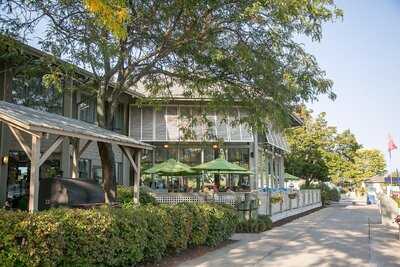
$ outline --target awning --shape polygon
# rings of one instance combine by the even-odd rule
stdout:
[[[266,138],[268,143],[273,146],[278,148],[281,149],[286,152],[290,152],[290,151],[289,147],[285,138],[282,134],[271,129],[269,129],[266,134]]]
[[[152,149],[151,145],[138,141],[132,138],[97,126],[86,122],[71,118],[65,117],[60,115],[42,111],[2,101],[0,101],[0,120],[23,130],[60,135],[90,140],[98,142],[111,143],[129,147],[147,149]]]

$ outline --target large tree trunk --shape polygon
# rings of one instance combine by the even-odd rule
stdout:
[[[110,203],[115,202],[116,198],[116,183],[114,175],[114,169],[115,163],[114,154],[112,149],[112,145],[108,143],[98,142],[98,148],[102,166],[103,188],[105,192],[105,202]]]
[[[115,159],[111,144],[109,143],[98,142],[98,148],[102,166],[102,170],[103,188],[105,192],[105,203],[111,203],[116,201],[116,179],[114,170],[115,166]],[[112,123],[114,115],[116,108],[116,104],[111,104],[107,102],[105,97],[107,90],[108,84],[102,84],[100,88],[99,92],[97,96],[97,106],[96,110],[97,116],[97,121],[99,126],[107,129],[112,130]]]

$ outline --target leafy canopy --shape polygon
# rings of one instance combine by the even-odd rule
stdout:
[[[301,44],[295,41],[295,36],[304,35],[316,41],[321,40],[323,23],[342,17],[342,11],[336,7],[332,0],[246,0],[226,1],[222,0],[188,1],[177,0],[154,1],[92,0],[74,1],[70,0],[42,1],[8,0],[0,4],[7,12],[0,18],[0,28],[3,33],[21,35],[29,30],[35,33],[38,25],[41,29],[41,43],[44,49],[91,71],[98,86],[97,94],[98,102],[110,103],[110,110],[97,110],[108,114],[105,119],[112,120],[115,105],[122,93],[132,88],[142,88],[152,97],[160,96],[171,97],[171,90],[177,86],[182,87],[182,94],[188,97],[201,96],[209,98],[208,107],[224,112],[236,104],[247,108],[249,116],[240,119],[256,128],[263,129],[267,120],[287,123],[293,105],[300,102],[314,100],[321,94],[327,94],[332,98],[336,97],[331,89],[332,83],[318,65],[314,57],[306,52]]]
[[[311,112],[302,106],[297,113],[304,121],[304,125],[299,127],[288,129],[286,134],[291,150],[286,159],[286,166],[289,172],[297,176],[305,178],[308,182],[315,181],[326,181],[330,180],[335,183],[346,181],[357,183],[369,177],[382,174],[385,172],[386,165],[383,154],[378,150],[374,149],[363,149],[349,129],[339,133],[336,128],[328,125],[325,112],[320,114],[314,119]]]

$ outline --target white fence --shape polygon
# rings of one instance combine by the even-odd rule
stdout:
[[[322,204],[320,190],[315,189],[311,190],[302,190],[298,191],[289,198],[288,192],[284,192],[278,193],[283,197],[282,201],[278,201],[277,203],[272,203],[271,198],[272,197],[277,195],[277,193],[263,192],[256,192],[250,193],[252,198],[258,198],[259,202],[258,214],[271,216],[272,221],[276,221],[298,214],[320,207]],[[155,193],[153,194],[157,201],[157,202],[162,203],[175,204],[183,202],[212,202],[228,204],[233,206],[239,202],[243,201],[246,193],[242,192],[224,193],[219,193],[212,194],[200,193]]]
[[[267,192],[265,193],[258,193],[258,197],[260,201],[260,205],[258,210],[258,214],[266,215],[270,215],[273,222],[298,214],[317,208],[322,206],[320,190],[314,189],[310,190],[301,190],[297,192],[294,198],[289,198],[289,193],[280,193],[283,197],[282,201],[275,203],[271,203],[271,196],[276,194]]]

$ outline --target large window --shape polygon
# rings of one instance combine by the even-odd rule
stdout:
[[[115,171],[115,175],[117,184],[122,185],[123,185],[123,166],[122,162],[117,162],[116,164]]]
[[[79,169],[79,177],[82,179],[88,179],[92,176],[90,174],[91,168],[91,160],[89,159],[81,159],[80,158],[78,167]]]
[[[186,147],[182,148],[181,148],[179,157],[180,161],[191,166],[193,166],[201,164],[201,148],[194,148]]]
[[[178,159],[178,150],[176,147],[166,146],[160,146],[155,149],[155,163],[160,163],[165,161],[171,158]]]
[[[96,101],[94,97],[82,94],[81,97],[79,104],[78,102],[79,115],[79,119],[86,122],[91,123],[95,123],[96,119]]]
[[[247,148],[229,148],[228,151],[228,161],[235,163],[247,169],[249,168],[249,149]]]
[[[115,131],[121,133],[122,133],[124,125],[124,106],[121,104],[119,104],[115,114],[114,116],[113,123],[113,131]]]
[[[21,77],[17,77],[12,80],[11,101],[16,104],[21,105],[48,112],[63,115],[63,98],[62,93],[54,88],[45,88],[42,84],[42,79],[38,77],[27,79]]]

